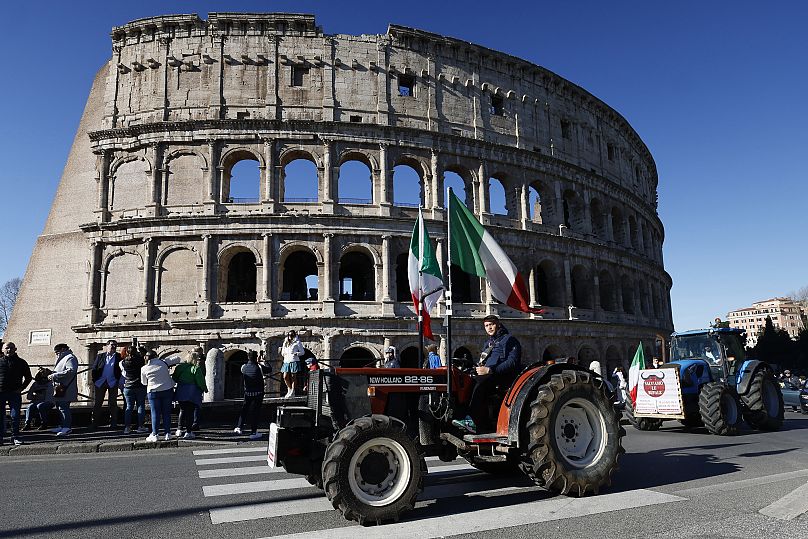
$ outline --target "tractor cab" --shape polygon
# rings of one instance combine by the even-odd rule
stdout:
[[[707,373],[704,369],[705,365],[712,381],[725,381],[729,383],[735,378],[739,368],[745,362],[745,353],[742,341],[744,332],[738,329],[730,328],[717,328],[696,330],[673,334],[671,338],[671,347],[670,362],[688,365],[698,379],[705,379]]]

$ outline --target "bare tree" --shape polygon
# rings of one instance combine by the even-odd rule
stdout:
[[[793,300],[797,302],[808,302],[808,285],[790,293],[789,296]]]
[[[14,278],[5,282],[0,289],[0,334],[4,333],[6,329],[14,306],[19,293],[22,281],[20,278]]]

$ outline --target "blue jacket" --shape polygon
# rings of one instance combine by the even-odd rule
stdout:
[[[518,340],[509,334],[507,329],[501,326],[499,330],[494,336],[489,338],[483,345],[483,351],[493,344],[491,351],[484,361],[483,365],[490,368],[492,373],[499,378],[508,378],[515,377],[521,369],[521,346]]]

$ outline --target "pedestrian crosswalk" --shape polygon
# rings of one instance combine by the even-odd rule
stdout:
[[[521,476],[498,477],[480,472],[461,460],[446,464],[434,458],[427,458],[429,473],[415,511],[399,523],[361,529],[362,538],[407,536],[432,537],[497,529],[505,522],[510,526],[575,517],[682,500],[678,496],[647,490],[639,490],[578,499],[555,496],[540,489]],[[283,470],[258,463],[265,460],[265,447],[255,447],[193,451],[193,455],[204,496],[212,501],[226,501],[208,509],[213,525],[325,512],[336,513],[321,490],[310,485],[305,478],[287,473]],[[480,509],[455,515],[447,515],[431,508],[434,503],[446,499],[485,500]],[[309,531],[298,537],[355,537],[358,531],[355,526],[342,527],[336,526],[313,533]],[[268,529],[283,531],[276,525]]]

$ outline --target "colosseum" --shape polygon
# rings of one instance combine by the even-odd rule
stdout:
[[[165,354],[199,345],[223,351],[209,355],[209,378],[215,382],[209,401],[239,396],[239,368],[249,350],[264,350],[274,360],[284,331],[295,327],[312,355],[351,366],[381,358],[384,346],[396,345],[406,366],[417,362],[418,335],[407,280],[407,252],[418,208],[422,207],[440,260],[446,259],[445,188],[450,185],[506,250],[527,280],[531,304],[546,309],[542,315],[519,313],[493,300],[485,281],[454,270],[453,354],[480,352],[482,316],[498,313],[532,358],[576,357],[583,364],[599,360],[605,370],[630,359],[640,340],[652,355],[672,329],[669,293],[672,282],[662,263],[663,226],[657,213],[657,173],[651,153],[621,114],[585,90],[540,66],[475,44],[394,24],[385,35],[325,35],[311,14],[210,13],[206,20],[191,14],[140,19],[112,29],[112,58],[97,73],[42,236],[38,238],[7,333],[30,363],[50,363],[52,344],[66,341],[86,364],[109,338],[146,341]],[[440,324],[446,306],[442,301],[433,315],[433,330],[446,357],[445,330]]]

